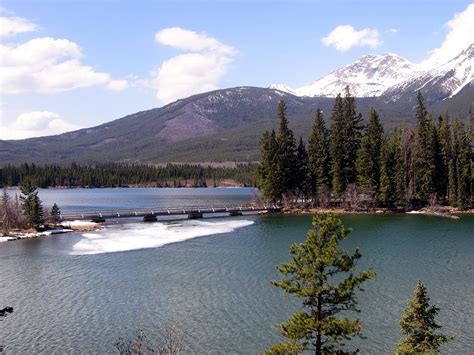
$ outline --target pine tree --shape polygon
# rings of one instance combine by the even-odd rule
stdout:
[[[438,124],[436,138],[436,156],[435,160],[437,168],[436,179],[438,188],[437,191],[439,197],[443,199],[447,198],[449,201],[449,192],[448,188],[449,184],[449,162],[451,155],[451,130],[448,115],[441,115],[438,120]]]
[[[4,187],[1,199],[1,209],[2,227],[3,235],[5,236],[9,234],[9,232],[12,222],[12,213],[10,203],[10,197],[7,191]]]
[[[336,98],[332,113],[332,120],[330,141],[332,183],[333,193],[339,197],[344,191],[347,186],[356,182],[356,163],[357,153],[360,146],[362,126],[361,121],[362,121],[361,114],[356,111],[355,99],[351,95],[348,87],[346,87],[346,93],[343,99],[339,94]]]
[[[51,219],[55,225],[56,224],[59,223],[61,215],[61,212],[57,204],[55,203],[54,203],[51,209],[50,213]]]
[[[416,114],[417,124],[414,156],[415,162],[414,166],[415,172],[415,197],[423,201],[428,201],[433,194],[436,194],[436,164],[435,160],[436,156],[435,149],[435,128],[432,122],[431,117],[428,113],[424,105],[424,100],[421,92],[417,92],[417,103]]]
[[[283,100],[280,100],[278,106],[278,112],[279,124],[276,136],[276,144],[275,165],[277,186],[278,186],[277,190],[281,191],[279,198],[281,198],[281,195],[293,190],[296,186],[295,175],[297,169],[296,162],[296,143],[293,132],[289,127],[287,117],[286,106]]]
[[[276,201],[280,199],[283,192],[278,184],[276,166],[276,157],[277,147],[275,131],[273,129],[270,134],[268,131],[263,134],[261,141],[261,162],[256,171],[258,181],[258,185],[262,191],[265,198],[272,201]]]
[[[309,165],[309,172],[311,179],[312,194],[315,195],[321,191],[329,188],[330,178],[330,163],[329,140],[329,134],[326,128],[322,112],[318,107],[310,136],[309,137],[308,145]]]
[[[402,206],[406,204],[406,169],[407,171],[406,158],[404,152],[403,146],[402,129],[399,127],[395,127],[391,139],[394,167],[393,186],[394,184],[394,203],[398,206]]]
[[[453,143],[454,147],[456,184],[457,189],[456,193],[457,197],[456,206],[462,209],[466,207],[471,199],[472,192],[471,188],[472,184],[471,178],[472,180],[471,143],[470,138],[468,133],[464,126],[463,122],[459,119],[456,119],[454,123],[453,132]]]
[[[440,327],[434,320],[440,308],[429,304],[430,299],[426,287],[419,280],[414,290],[413,297],[408,302],[408,307],[403,314],[400,321],[401,331],[405,337],[398,344],[396,354],[428,354],[439,353],[439,347],[453,339],[454,337],[435,333]]]
[[[355,290],[361,290],[361,285],[367,280],[376,275],[372,269],[356,274],[354,272],[357,262],[362,257],[358,249],[352,254],[340,249],[339,244],[350,232],[335,215],[328,214],[314,215],[313,222],[313,228],[308,231],[306,241],[300,244],[291,244],[289,252],[292,260],[278,266],[277,270],[287,277],[281,280],[272,282],[272,284],[295,296],[303,299],[304,310],[295,313],[286,321],[279,326],[281,334],[289,340],[274,345],[266,352],[272,354],[281,354],[298,353],[308,350],[312,350],[317,354],[334,353],[342,348],[344,340],[361,335],[361,325],[359,321],[349,319],[347,315],[348,311],[357,311],[357,304],[355,298]]]
[[[345,126],[345,130],[344,132],[346,149],[345,147],[346,160],[344,166],[344,173],[346,182],[346,186],[350,184],[356,183],[356,177],[357,173],[356,166],[357,153],[360,147],[362,134],[362,131],[364,127],[362,123],[362,115],[356,111],[355,99],[351,94],[348,86],[345,87],[345,95],[343,101],[343,107]]]
[[[24,217],[28,226],[38,228],[43,222],[43,216],[42,203],[38,196],[37,187],[33,185],[31,178],[27,178],[23,180],[20,188],[21,194],[20,198]]]
[[[394,181],[395,169],[396,164],[391,140],[388,137],[382,140],[382,145],[380,159],[380,186],[379,190],[378,199],[383,206],[388,207],[393,207],[396,197],[395,185]]]
[[[345,155],[345,146],[344,142],[345,136],[343,135],[344,129],[343,103],[340,93],[336,97],[331,116],[332,121],[330,133],[330,149],[332,188],[334,195],[338,197],[342,195],[346,187],[346,181],[344,173]]]
[[[304,200],[308,196],[310,188],[309,187],[310,183],[309,179],[308,164],[308,153],[305,145],[301,136],[299,142],[297,149],[296,155],[296,159],[295,182],[296,190],[295,192],[296,196],[302,197]]]
[[[371,194],[375,194],[378,192],[380,183],[380,155],[383,136],[383,127],[379,119],[378,113],[371,107],[369,114],[369,118],[367,128],[362,138],[361,145],[359,149],[356,163],[357,171],[357,185],[365,192]]]

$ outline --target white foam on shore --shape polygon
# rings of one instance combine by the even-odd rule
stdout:
[[[65,221],[61,223],[61,226],[68,228],[79,227],[91,227],[98,226],[98,224],[94,222],[88,221],[74,220],[72,221]]]
[[[119,230],[114,227],[99,232],[82,234],[83,238],[79,242],[74,245],[72,251],[68,254],[75,255],[80,255],[108,253],[159,247],[168,244],[182,241],[198,237],[231,232],[238,228],[244,227],[253,224],[253,221],[245,220],[237,220],[231,221],[226,221],[211,222],[203,221],[185,221],[177,223],[137,223],[122,225]]]

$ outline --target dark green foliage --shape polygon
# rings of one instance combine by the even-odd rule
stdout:
[[[318,107],[315,118],[310,136],[309,135],[308,146],[309,164],[308,168],[311,179],[311,191],[313,196],[323,189],[328,189],[330,182],[330,165],[329,142],[329,133],[326,128],[322,112]]]
[[[308,231],[306,241],[300,244],[291,244],[289,252],[292,260],[278,266],[277,270],[286,277],[281,280],[271,282],[289,294],[302,299],[303,310],[295,313],[286,321],[279,326],[280,331],[287,341],[276,344],[266,352],[270,354],[291,354],[311,350],[318,354],[333,353],[344,350],[344,340],[361,335],[362,327],[358,319],[348,319],[348,312],[357,311],[357,304],[355,298],[355,290],[362,290],[361,286],[367,280],[372,278],[376,275],[372,269],[355,274],[356,265],[361,256],[358,249],[352,254],[340,249],[339,244],[350,232],[335,215],[327,214],[313,216],[313,228]]]
[[[355,98],[350,94],[348,86],[344,98],[339,95],[336,98],[332,113],[332,121],[330,141],[330,149],[332,166],[331,168],[333,193],[337,196],[341,196],[347,186],[356,182],[356,165],[357,153],[359,149],[361,140],[361,133],[363,126],[361,123],[363,117],[357,111],[355,103]]]
[[[276,163],[275,165],[277,177],[277,182],[282,195],[289,190],[293,190],[297,185],[295,173],[297,169],[296,162],[296,143],[293,132],[288,126],[288,122],[285,102],[280,99],[278,106],[278,114],[279,124],[276,136],[276,153],[275,157]]]
[[[294,136],[293,131],[289,128],[285,103],[281,99],[278,104],[278,129],[276,133],[273,131],[264,133],[261,140],[261,162],[256,171],[258,185],[262,190],[264,197],[272,201],[280,201],[283,196],[290,193],[295,193],[296,190],[303,191],[306,187],[306,179],[302,178],[301,174],[306,174],[304,171],[307,165],[307,158],[303,152],[304,146],[300,147],[301,151],[298,153]],[[297,153],[300,154],[300,159],[297,159]]]
[[[363,136],[357,158],[357,185],[363,189],[361,190],[372,195],[378,191],[380,183],[380,157],[383,135],[384,131],[377,112],[373,109],[371,109],[369,115],[369,119],[366,131]]]
[[[309,161],[308,153],[302,137],[300,138],[296,153],[295,165],[294,178],[294,185],[296,193],[296,196],[304,199],[307,196],[309,196],[310,190],[310,182],[309,171],[308,167]]]
[[[336,197],[341,196],[346,187],[346,180],[344,174],[344,165],[346,160],[345,156],[347,155],[345,141],[344,127],[343,104],[341,96],[337,94],[331,116],[332,123],[330,133],[330,150],[331,168],[330,172],[332,177],[331,182],[333,192]]]
[[[417,122],[415,142],[414,153],[415,165],[414,163],[415,185],[415,197],[421,200],[427,201],[435,195],[437,191],[436,180],[436,174],[437,170],[436,163],[436,142],[435,127],[430,116],[427,111],[424,105],[424,99],[419,91],[417,94],[417,103],[416,114]]]
[[[107,164],[92,166],[82,166],[74,163],[69,166],[48,165],[40,166],[33,164],[23,164],[17,167],[8,165],[0,168],[0,186],[18,186],[24,177],[29,177],[34,185],[44,188],[57,186],[72,187],[117,187],[138,185],[142,186],[175,187],[187,186],[206,187],[208,181],[213,181],[218,185],[224,180],[233,180],[246,186],[255,186],[255,181],[251,174],[255,167],[251,164],[240,164],[230,168],[194,165],[186,164],[182,165],[170,164],[163,166],[140,165],[134,164]]]
[[[280,200],[282,192],[277,178],[276,157],[277,149],[277,145],[275,132],[274,129],[271,133],[267,132],[264,133],[261,140],[261,157],[262,155],[261,163],[257,168],[256,173],[258,181],[258,184],[263,193],[264,197],[270,200],[275,201]]]
[[[418,281],[412,298],[408,300],[408,307],[403,314],[400,321],[401,331],[405,337],[398,343],[396,354],[432,354],[439,353],[439,347],[453,339],[454,337],[436,333],[437,330],[441,328],[434,320],[440,308],[429,304],[430,299],[426,288],[421,281]]]
[[[57,204],[55,203],[54,203],[51,209],[50,214],[51,219],[53,223],[57,224],[60,220],[61,213],[59,208]]]
[[[27,224],[30,227],[38,228],[43,222],[43,212],[42,203],[38,195],[37,187],[33,184],[31,178],[27,177],[21,183],[20,189],[21,193],[20,197],[23,214]]]
[[[471,201],[473,192],[472,189],[472,143],[468,132],[461,121],[458,119],[454,121],[453,134],[453,159],[452,166],[455,182],[455,190],[456,198],[453,200],[459,208],[465,208]]]
[[[356,206],[398,208],[408,209],[439,202],[464,209],[473,206],[473,173],[472,132],[467,129],[461,120],[457,119],[452,129],[448,115],[439,116],[438,124],[434,125],[424,105],[423,97],[418,93],[417,124],[416,131],[404,124],[394,127],[386,137],[377,112],[371,108],[367,127],[362,137],[360,115],[356,110],[354,99],[346,90],[346,97],[337,96],[334,101],[330,133],[326,129],[322,113],[318,108],[309,138],[307,153],[302,138],[296,150],[293,133],[288,127],[285,104],[279,103],[279,129],[277,134],[267,132],[263,135],[261,149],[262,162],[258,169],[259,186],[268,200],[280,201],[283,194],[289,196],[286,205],[291,205],[291,199],[323,207]],[[357,148],[357,157],[353,154]]]

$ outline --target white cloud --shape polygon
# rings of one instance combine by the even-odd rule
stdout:
[[[60,92],[85,87],[101,85],[112,90],[118,90],[126,88],[125,80],[113,80],[110,74],[97,72],[91,67],[81,63],[82,52],[79,46],[75,43],[66,39],[56,39],[48,37],[43,38],[36,38],[24,43],[0,45],[0,92],[6,94],[18,94],[26,92],[36,92],[46,94]]]
[[[201,52],[206,50],[219,53],[226,55],[234,55],[238,52],[233,47],[223,44],[216,39],[204,33],[198,33],[177,27],[170,28],[167,28],[160,31],[155,34],[155,42],[191,52]]]
[[[339,25],[330,32],[326,37],[322,38],[322,43],[326,46],[334,46],[339,51],[346,51],[356,46],[368,46],[372,48],[377,47],[383,43],[380,39],[378,30],[374,29],[366,28],[359,31],[355,30],[353,26],[349,25]]]
[[[220,42],[216,39],[205,34],[192,31],[176,27],[164,29],[155,34],[155,38],[156,42],[190,52],[178,55],[164,61],[159,68],[155,68],[152,72],[152,85],[157,91],[156,95],[159,100],[165,104],[190,95],[217,89],[221,78],[227,73],[229,65],[233,60],[238,51],[234,48]]]
[[[22,139],[34,137],[53,135],[75,130],[83,128],[79,126],[68,122],[64,120],[56,113],[48,111],[33,111],[29,112],[26,112],[18,116],[15,121],[9,124],[0,125],[0,139],[5,140]]]
[[[399,32],[401,30],[397,28],[391,28],[386,32],[392,33],[390,34],[395,34]]]
[[[108,83],[107,88],[114,91],[121,91],[127,88],[128,86],[128,81],[126,80],[112,80]]]
[[[421,63],[422,66],[430,67],[438,65],[448,61],[456,56],[474,42],[474,3],[469,5],[463,12],[455,14],[453,18],[445,24],[449,31],[440,47],[431,51],[429,58]]]
[[[0,19],[0,37],[8,36],[12,36],[21,33],[28,32],[32,32],[37,30],[37,25],[31,22],[26,19],[19,17],[6,17],[2,16]]]

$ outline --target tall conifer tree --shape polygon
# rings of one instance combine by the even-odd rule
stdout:
[[[375,195],[378,192],[380,183],[380,155],[383,136],[383,127],[379,119],[378,114],[372,107],[369,112],[369,118],[367,128],[362,138],[361,145],[358,151],[356,166],[357,166],[357,184],[364,192],[368,192]]]
[[[282,194],[291,191],[296,187],[295,174],[297,169],[296,162],[296,143],[293,132],[289,127],[288,123],[286,106],[283,100],[280,100],[278,106],[278,117],[279,121],[278,130],[276,136],[276,154],[275,159],[276,177],[277,183]]]
[[[401,331],[405,337],[398,343],[396,354],[402,355],[409,354],[434,354],[439,353],[439,347],[453,339],[453,336],[447,336],[435,332],[441,327],[436,323],[435,318],[440,308],[429,304],[430,298],[426,288],[419,280],[414,290],[413,297],[408,302],[408,307],[403,314],[400,321]]]
[[[281,332],[287,341],[276,344],[266,352],[270,354],[295,354],[310,350],[317,355],[333,353],[344,353],[344,340],[360,336],[362,327],[358,319],[348,319],[348,312],[357,310],[357,302],[355,298],[355,292],[362,289],[362,284],[375,276],[375,272],[371,269],[355,274],[356,262],[362,257],[358,249],[352,254],[339,248],[339,244],[350,232],[335,215],[323,214],[313,216],[313,228],[308,231],[306,240],[302,243],[290,245],[290,251],[291,261],[278,265],[277,270],[287,278],[271,283],[288,293],[302,299],[304,310],[294,313],[289,319],[279,326]]]
[[[308,143],[309,167],[309,171],[311,178],[311,186],[313,195],[316,195],[319,191],[329,189],[330,179],[330,163],[329,140],[329,136],[321,110],[318,107],[315,117]]]
[[[424,99],[420,91],[417,94],[417,101],[416,116],[417,122],[415,144],[414,154],[415,192],[415,197],[423,201],[428,201],[436,191],[436,166],[435,133],[435,129],[430,116],[427,111],[424,104]]]

